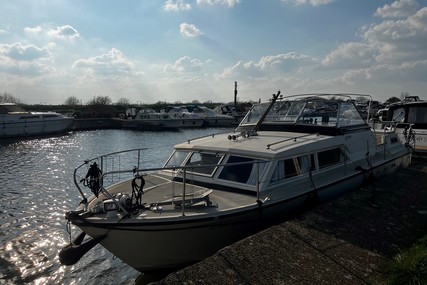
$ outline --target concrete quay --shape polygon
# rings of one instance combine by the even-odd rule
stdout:
[[[297,215],[223,249],[210,258],[166,276],[163,280],[152,283],[164,285],[175,284],[381,284],[387,284],[387,273],[384,269],[384,264],[400,251],[411,246],[419,238],[427,234],[427,164],[423,161],[414,161],[409,168],[400,170],[394,175],[377,180],[374,186],[370,185],[332,201],[316,206],[305,212]]]

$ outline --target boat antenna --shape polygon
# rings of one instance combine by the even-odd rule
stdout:
[[[277,94],[272,94],[272,98],[270,104],[264,113],[258,121],[256,125],[254,127],[252,131],[252,132],[256,132],[259,131],[261,125],[265,119],[270,110],[279,97],[281,92],[282,91],[278,90]]]

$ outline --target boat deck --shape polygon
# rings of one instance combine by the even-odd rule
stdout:
[[[219,214],[217,212],[238,210],[239,208],[251,206],[257,207],[256,195],[252,195],[207,188],[191,184],[186,184],[185,195],[185,207],[183,212],[182,206],[183,200],[183,182],[172,181],[165,176],[157,174],[151,174],[144,176],[145,183],[144,192],[142,196],[142,203],[143,207],[134,218],[162,218],[182,216],[183,214],[187,217],[193,216],[204,215],[208,216]],[[108,189],[109,194],[117,197],[119,193],[132,195],[132,182],[129,180],[115,185]],[[87,208],[92,211],[104,201],[109,199],[105,194],[100,194],[98,198],[91,201]],[[119,218],[123,217],[123,212],[111,211],[111,214],[107,211],[92,215],[92,217],[101,218],[107,216],[111,218],[113,213]]]

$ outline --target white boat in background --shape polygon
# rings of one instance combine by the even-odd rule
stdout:
[[[64,132],[70,128],[74,118],[64,116],[61,114],[53,112],[29,112],[17,105],[13,103],[0,103],[0,138],[12,138],[26,136],[32,136],[45,135]]]
[[[234,131],[192,139],[177,145],[163,167],[153,167],[144,160],[144,153],[153,150],[141,149],[118,152],[87,160],[75,169],[74,182],[82,200],[75,210],[66,213],[67,222],[80,228],[82,232],[59,253],[59,260],[66,265],[74,264],[95,245],[99,243],[122,261],[142,272],[181,266],[199,261],[213,254],[220,249],[244,237],[275,219],[280,218],[304,205],[325,201],[361,187],[365,182],[394,172],[400,167],[408,167],[412,153],[400,140],[396,133],[385,129],[380,132],[371,129],[347,94],[308,94],[282,98],[279,93],[273,96],[271,103],[255,105]],[[84,242],[85,234],[91,237]]]
[[[150,108],[145,108],[139,110],[136,114],[134,119],[122,120],[122,127],[126,128],[130,128],[142,130],[175,130],[182,126],[182,122],[179,118],[174,118],[170,115],[165,113],[160,113]]]
[[[383,127],[390,127],[389,123],[396,127],[396,132],[402,141],[406,143],[413,148],[416,153],[423,156],[427,156],[427,101],[421,101],[417,96],[418,100],[404,101],[393,104],[388,108],[386,121],[382,123]]]
[[[166,114],[170,116],[170,118],[174,119],[178,119],[179,124],[180,124],[179,128],[193,128],[202,127],[204,123],[204,119],[200,117],[200,115],[190,112],[186,109],[182,107],[178,106],[165,106],[159,110],[160,114]]]
[[[204,126],[209,127],[229,127],[233,125],[237,126],[238,122],[237,118],[234,117],[229,115],[219,114],[216,113],[211,109],[205,106],[196,106],[192,107],[191,112],[196,114],[200,116],[200,117],[204,119]]]

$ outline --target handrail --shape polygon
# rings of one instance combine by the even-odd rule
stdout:
[[[103,183],[105,177],[116,174],[132,174],[136,175],[142,172],[148,173],[151,172],[172,170],[175,171],[180,171],[182,175],[183,192],[182,199],[182,215],[185,215],[185,200],[187,179],[187,171],[198,168],[206,168],[226,166],[228,167],[249,164],[257,164],[256,176],[256,184],[255,184],[257,195],[257,200],[259,200],[260,182],[260,177],[259,164],[269,162],[264,160],[255,159],[249,162],[239,162],[215,164],[193,165],[184,165],[165,167],[166,166],[161,167],[139,168],[141,161],[140,151],[147,149],[135,149],[122,151],[96,157],[86,161],[74,169],[74,183],[80,194],[83,198],[82,202],[87,206],[87,199],[78,183],[77,173],[80,168],[88,164],[92,161],[96,161],[101,160],[102,165],[105,158],[116,154],[129,153],[137,150],[137,166],[135,166],[131,169],[115,170],[102,172],[99,178],[100,184],[100,192],[110,199],[128,216],[128,211],[123,207],[115,197],[108,192]]]
[[[320,136],[319,135],[319,133],[314,133],[310,134],[307,134],[299,136],[294,136],[296,137],[289,138],[282,140],[269,144],[267,144],[266,149],[270,149],[271,146],[282,143],[288,141],[294,140],[295,141],[300,138],[308,137],[314,135]]]

